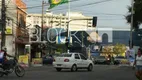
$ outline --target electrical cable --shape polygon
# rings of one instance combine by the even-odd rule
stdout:
[[[26,8],[20,8],[23,9],[28,9],[39,8],[43,6],[41,5],[37,5],[39,6],[30,6]],[[49,6],[49,3],[45,3],[47,4],[44,4],[44,6]],[[71,2],[80,1],[78,0],[72,0],[74,1],[69,1]],[[13,8],[9,7],[7,7],[11,9]]]
[[[113,0],[101,0],[103,1],[99,1],[95,2],[82,5],[78,6],[75,6],[70,9],[72,9],[80,7],[84,7],[89,6],[96,4],[105,3],[103,2],[115,1]],[[62,9],[58,9],[52,10],[50,11],[58,11],[68,9],[66,8]]]

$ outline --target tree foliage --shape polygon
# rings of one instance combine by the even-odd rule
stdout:
[[[133,21],[133,29],[137,30],[142,22],[142,0],[134,0],[134,8]],[[127,22],[130,23],[131,23],[131,19],[132,13],[131,15],[132,7],[133,6],[128,6],[128,15],[126,17]]]
[[[110,55],[111,55],[112,51],[112,48],[109,44],[108,46],[104,46],[104,48],[102,50],[103,54]]]
[[[116,53],[116,55],[123,54],[126,50],[126,46],[123,44],[116,43],[118,44],[114,45],[113,51],[115,55]]]

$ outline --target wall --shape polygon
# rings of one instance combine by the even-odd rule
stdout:
[[[24,52],[24,48],[25,46],[28,42],[28,32],[26,28],[26,17],[27,13],[26,12],[26,8],[27,8],[25,3],[21,0],[15,0],[15,2],[18,8],[17,9],[17,24],[16,33],[16,37],[15,41],[16,45],[17,54],[23,54]]]
[[[15,50],[14,37],[9,35],[6,36],[6,41],[7,53],[11,55],[15,55]]]
[[[22,0],[16,0],[16,4],[18,6],[18,9],[17,9],[17,22],[18,24],[17,24],[18,28],[17,28],[17,36],[23,36],[24,35],[24,31],[21,29],[20,28],[26,28],[26,15],[28,14],[26,13],[26,4]],[[19,27],[21,27],[19,28]]]
[[[8,55],[9,54],[14,55],[15,53],[15,46],[14,41],[15,35],[15,31],[14,31],[16,27],[16,15],[17,17],[16,13],[16,9],[17,9],[15,4],[15,0],[5,0],[7,8],[5,9],[7,9],[6,12],[6,18],[7,16],[6,23],[7,21],[6,26],[6,41],[5,45],[7,48]],[[0,4],[1,5],[1,1],[2,0],[0,0]],[[0,10],[1,10],[1,7],[2,6],[0,6]],[[0,16],[1,16],[1,12],[0,12]]]
[[[20,36],[21,37],[26,36],[27,38],[27,34],[24,33],[28,33],[26,31],[28,30],[25,30],[26,26],[26,14],[27,16],[26,9],[26,4],[21,0],[16,0],[16,5],[18,6],[17,13],[17,31],[15,32],[17,32],[16,36],[19,37]]]

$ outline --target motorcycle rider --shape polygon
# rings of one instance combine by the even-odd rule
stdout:
[[[7,48],[6,47],[2,47],[2,51],[1,49],[0,54],[3,52],[4,53],[3,57],[3,61],[2,64],[4,68],[4,70],[9,70],[12,66],[14,62],[13,60],[8,60],[7,57],[15,57],[8,54],[7,53]]]
[[[111,55],[108,55],[107,60],[107,64],[111,64]]]

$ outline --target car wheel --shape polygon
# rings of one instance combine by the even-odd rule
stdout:
[[[62,69],[60,68],[56,68],[56,69],[59,73]]]
[[[73,65],[71,69],[72,73],[73,72],[77,71],[77,66],[75,65]]]
[[[91,63],[88,67],[88,71],[92,71],[93,69],[93,65]]]
[[[0,77],[3,77],[4,74],[1,72],[0,73]]]

